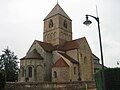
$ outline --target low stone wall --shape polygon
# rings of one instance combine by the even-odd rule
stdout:
[[[81,81],[79,82],[16,82],[12,83],[8,82],[6,83],[5,90],[96,90],[95,83],[94,81]]]

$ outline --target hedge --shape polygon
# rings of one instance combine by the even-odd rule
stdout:
[[[4,90],[5,84],[5,75],[4,71],[0,71],[0,90]]]
[[[105,71],[105,82],[106,90],[120,90],[120,68],[108,68],[106,69],[105,69],[104,73]],[[95,74],[95,78],[97,90],[102,90],[102,77],[101,79],[102,75],[101,69],[99,72]]]

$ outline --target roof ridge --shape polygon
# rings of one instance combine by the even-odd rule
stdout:
[[[78,64],[79,62],[74,59],[65,53],[57,52],[60,54],[64,57],[66,58],[72,63]]]
[[[66,50],[70,50],[79,48],[83,41],[87,39],[85,37],[81,37],[83,38],[80,38],[73,40],[65,42],[64,46],[63,44],[63,49]]]
[[[48,44],[53,45],[51,43],[43,42],[44,41],[35,40],[35,41]]]
[[[36,40],[37,43],[38,41],[38,43],[45,51],[50,52],[53,50],[53,45],[49,43]]]
[[[85,39],[85,37],[80,37],[82,38],[78,38],[71,41],[73,41],[82,40],[80,39]],[[68,42],[70,42],[69,40]]]

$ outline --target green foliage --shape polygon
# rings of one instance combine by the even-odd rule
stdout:
[[[95,79],[97,90],[102,90],[102,77],[101,79],[102,75],[101,70],[99,71],[95,74]]]
[[[105,82],[106,90],[120,90],[120,68],[109,68],[105,69]],[[95,78],[97,89],[98,90],[102,90],[102,83],[101,76],[101,72],[100,70],[97,74],[96,72]]]
[[[4,71],[0,71],[0,90],[4,90],[5,84],[5,75]]]
[[[106,86],[107,90],[120,90],[120,68],[108,68],[109,69],[106,69],[105,74],[106,78],[105,76]]]
[[[18,70],[18,64],[17,59],[18,59],[16,55],[14,55],[14,52],[13,52],[7,48],[6,50],[5,48],[2,52],[4,53],[1,55],[0,56],[0,70],[4,70],[6,75],[6,81],[13,82],[17,80]]]

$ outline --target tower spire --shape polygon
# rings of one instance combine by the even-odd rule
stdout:
[[[70,18],[60,6],[57,2],[57,4],[55,6],[47,16],[45,17],[44,22],[44,28],[45,26],[44,30],[43,41],[49,43],[51,43],[53,45],[62,45],[67,41],[71,41],[72,39],[72,25],[71,27],[72,23],[72,20]]]

